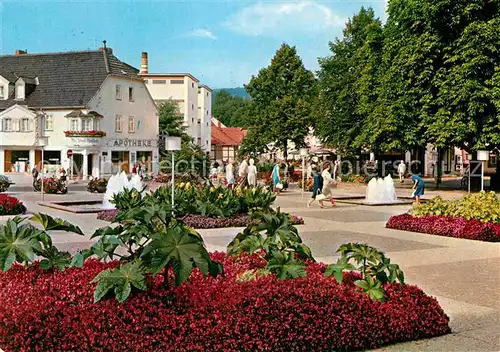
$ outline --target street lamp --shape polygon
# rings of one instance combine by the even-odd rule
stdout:
[[[305,186],[304,182],[305,176],[305,157],[307,157],[308,153],[308,149],[306,148],[301,148],[299,152],[300,155],[302,159],[302,180],[301,189],[301,193],[302,199],[304,196],[304,190]]]
[[[468,179],[468,193],[470,193],[471,189],[470,181],[471,175],[471,170],[472,170],[470,161],[472,161],[473,157],[474,156],[470,153],[466,155],[469,162],[469,166]]]
[[[485,150],[481,150],[477,151],[477,160],[480,161],[481,161],[481,191],[485,190],[484,189],[484,162],[489,160],[489,151]]]
[[[172,212],[174,208],[174,203],[175,181],[174,183],[175,175],[175,156],[174,151],[181,151],[181,137],[171,136],[166,132],[161,132],[160,137],[164,142],[164,147],[166,151],[170,151],[172,154],[172,183],[171,185],[172,189],[171,193],[171,198]]]

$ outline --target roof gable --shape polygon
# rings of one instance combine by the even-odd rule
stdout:
[[[54,53],[0,56],[0,75],[11,82],[17,81],[20,76],[24,79],[38,77],[38,84],[23,101],[29,106],[34,108],[41,107],[47,108],[54,107],[84,107],[98,91],[108,74],[133,79],[139,79],[138,70],[131,66],[122,62],[112,54],[111,48],[105,50]],[[4,100],[0,100],[0,111],[16,104],[14,97]]]

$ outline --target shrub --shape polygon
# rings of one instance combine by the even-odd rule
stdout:
[[[342,175],[341,178],[342,182],[352,183],[356,183],[358,184],[362,183],[366,183],[369,181],[368,176],[356,174],[350,174],[346,175]]]
[[[87,191],[92,193],[96,192],[100,193],[104,193],[106,190],[108,179],[106,178],[98,178],[96,179],[90,180],[87,185]]]
[[[97,219],[106,221],[113,222],[119,212],[119,210],[115,209],[109,209],[101,211],[97,215]]]
[[[460,199],[448,200],[444,200],[440,197],[435,197],[428,202],[424,203],[417,207],[411,213],[416,216],[437,215],[456,217],[462,217],[469,220],[473,219],[487,222],[500,223],[500,197],[493,192],[480,192],[476,194],[469,194]]]
[[[48,194],[66,194],[67,192],[67,188],[64,182],[54,176],[52,177],[44,177],[43,179],[44,185],[44,192]],[[41,190],[42,184],[42,179],[40,178],[36,181],[35,185],[34,190],[38,192],[42,191]]]
[[[4,192],[7,191],[10,186],[12,181],[6,176],[2,175],[0,175],[0,192]]]
[[[403,215],[392,216],[386,224],[387,228],[424,233],[443,236],[493,242],[500,242],[500,224],[485,223],[478,220],[468,220],[461,217],[439,216],[434,215],[417,217],[410,214],[401,214]]]
[[[15,197],[3,194],[0,194],[0,215],[15,215],[22,214],[26,212],[26,208],[22,202],[18,199]]]
[[[158,175],[154,177],[154,181],[160,183],[169,183],[170,181],[169,175],[165,174],[158,174]]]
[[[342,286],[331,277],[324,277],[325,265],[314,263],[307,264],[307,277],[291,280],[278,280],[272,275],[256,276],[247,280],[241,275],[263,266],[258,256],[242,256],[235,260],[218,253],[211,257],[224,263],[225,277],[204,278],[197,269],[181,287],[163,288],[161,276],[149,280],[150,292],[140,292],[121,304],[114,300],[105,300],[93,304],[94,285],[89,282],[101,271],[117,267],[117,262],[104,263],[93,260],[87,261],[82,269],[68,269],[63,272],[44,272],[36,265],[27,269],[20,265],[0,276],[0,347],[7,351],[67,351],[72,350],[103,351],[311,351],[352,350],[374,348],[387,344],[442,335],[450,332],[449,320],[435,299],[427,296],[417,287],[395,283],[384,285],[387,296],[386,302],[375,302],[352,283],[356,277],[346,274]]]

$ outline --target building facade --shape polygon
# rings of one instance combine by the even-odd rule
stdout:
[[[179,108],[179,112],[183,117],[186,128],[186,132],[193,138],[194,143],[198,145],[205,151],[211,151],[211,122],[212,111],[211,107],[212,95],[212,91],[207,85],[200,85],[199,79],[188,73],[149,73],[148,64],[148,56],[146,52],[142,52],[142,58],[140,75],[144,80],[145,84],[154,100],[157,105],[169,101],[173,101],[177,103]]]
[[[240,128],[232,127],[227,127],[215,118],[212,118],[211,141],[211,149],[210,156],[212,160],[221,161],[225,162],[229,160],[234,161],[237,157],[238,150],[248,132]]]
[[[134,163],[141,163],[146,172],[157,173],[158,165],[158,119],[156,107],[143,81],[138,75],[138,70],[116,58],[110,48],[105,47],[100,50],[41,54],[29,54],[19,51],[10,56],[0,56],[0,107],[0,173],[17,172],[28,172],[35,166],[51,173],[63,167],[72,175],[86,179],[91,175],[95,177],[108,176],[121,170],[131,172]]]

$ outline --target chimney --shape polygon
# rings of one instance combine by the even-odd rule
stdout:
[[[27,50],[15,50],[15,56],[19,56],[26,55],[28,53]]]
[[[140,75],[141,74],[147,74],[148,72],[148,56],[147,52],[142,52],[141,65]]]

